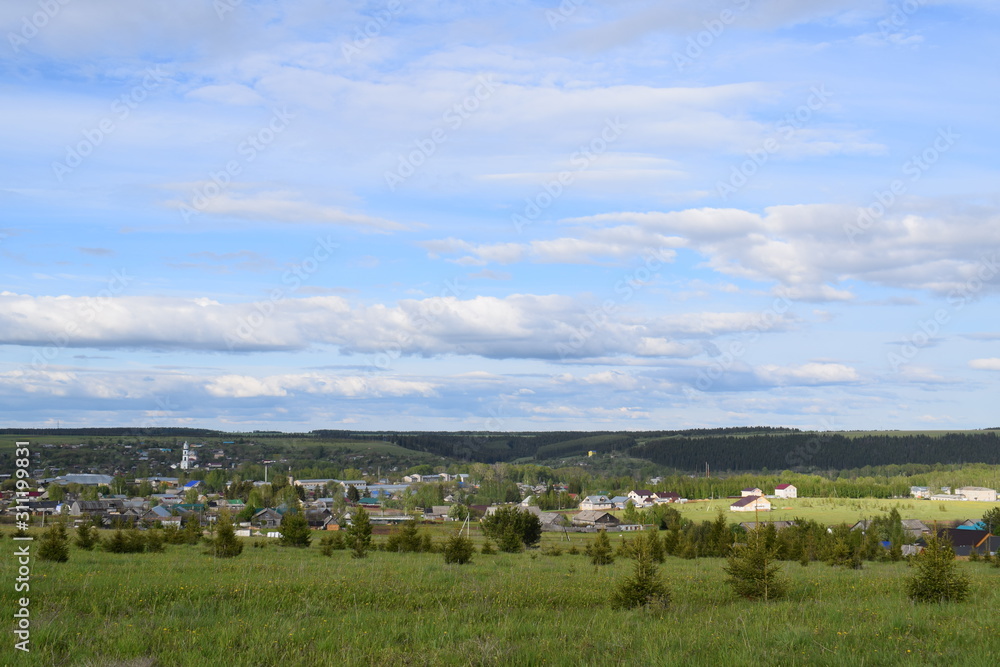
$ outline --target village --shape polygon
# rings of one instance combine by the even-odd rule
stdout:
[[[337,531],[350,524],[359,507],[365,510],[373,525],[391,526],[414,520],[433,523],[477,520],[511,504],[538,517],[542,531],[559,533],[636,532],[665,526],[663,509],[705,503],[708,499],[687,499],[675,492],[633,489],[622,495],[570,493],[568,483],[516,484],[520,500],[482,505],[465,502],[478,491],[480,482],[466,473],[410,473],[370,481],[364,477],[299,479],[290,475],[255,481],[227,482],[224,488],[209,492],[203,480],[189,477],[220,469],[218,449],[202,467],[197,449],[183,443],[179,462],[173,466],[179,476],[157,475],[130,479],[98,473],[72,473],[34,480],[37,486],[20,505],[42,523],[63,516],[77,526],[85,523],[99,527],[181,527],[193,522],[209,531],[223,512],[233,519],[238,537],[280,538],[282,518],[289,511],[302,511],[312,531]],[[919,553],[931,534],[946,535],[959,558],[996,555],[1000,539],[977,515],[960,519],[902,520],[908,542],[903,547],[904,555]],[[755,519],[735,522],[735,529],[745,531],[769,525],[778,531],[797,525],[795,519],[769,521],[759,516],[799,498],[797,486],[789,483],[776,484],[770,494],[757,487],[742,488],[740,496],[727,499],[728,511],[735,519],[752,512]],[[997,503],[997,490],[975,486],[941,489],[935,494],[929,487],[912,486],[909,497],[920,501]],[[537,499],[552,493],[567,500],[566,508],[542,510]],[[0,493],[0,518],[14,511],[12,491]],[[435,495],[421,493],[422,487],[440,490],[440,504],[419,502]],[[850,523],[851,530],[865,533],[871,519],[860,518]],[[663,480],[658,477],[648,480],[655,489]],[[112,486],[121,492],[130,488],[138,494],[113,493]]]

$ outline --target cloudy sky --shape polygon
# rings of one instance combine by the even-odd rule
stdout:
[[[817,429],[998,427],[996,397],[1000,384],[1000,231],[996,43],[999,10],[991,0],[675,0],[570,0],[541,2],[164,0],[91,2],[8,0],[0,5],[0,259],[0,413],[8,426],[190,425],[227,429],[663,429],[764,423]]]

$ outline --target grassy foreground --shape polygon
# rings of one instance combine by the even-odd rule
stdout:
[[[962,604],[915,606],[903,594],[903,580],[909,573],[906,564],[869,564],[860,572],[819,565],[784,564],[792,583],[788,600],[757,604],[735,599],[725,584],[721,559],[682,560],[670,557],[661,569],[674,595],[667,609],[624,612],[608,606],[609,591],[632,567],[621,558],[614,565],[595,569],[584,556],[479,555],[467,566],[445,566],[440,554],[375,554],[355,561],[344,551],[326,559],[315,546],[305,551],[275,547],[247,548],[236,560],[215,560],[202,554],[200,547],[174,546],[162,554],[121,555],[73,549],[69,564],[33,562],[30,598],[32,653],[13,650],[14,636],[7,632],[0,653],[1,664],[76,665],[214,665],[421,664],[614,665],[618,664],[749,665],[994,665],[1000,645],[1000,585],[999,570],[977,563],[959,564],[973,579],[973,601]],[[3,539],[0,574],[4,616],[15,607],[13,541]]]

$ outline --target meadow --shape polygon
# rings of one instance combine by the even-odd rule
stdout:
[[[203,554],[200,546],[169,546],[163,554],[124,555],[72,549],[69,563],[33,562],[31,578],[32,653],[16,652],[9,632],[0,651],[0,663],[38,665],[315,665],[319,664],[498,665],[629,665],[633,664],[734,665],[994,665],[1000,643],[996,610],[1000,604],[1000,570],[978,563],[959,564],[973,579],[973,600],[963,604],[913,605],[904,594],[905,563],[868,563],[859,571],[817,565],[781,564],[792,583],[788,598],[765,603],[738,600],[726,585],[722,559],[685,560],[669,557],[660,571],[674,594],[670,606],[622,612],[609,606],[610,590],[631,571],[631,562],[620,557],[613,565],[596,568],[582,555],[547,556],[537,551],[518,554],[476,555],[468,566],[445,565],[441,554],[372,552],[366,559],[352,559],[346,550],[325,558],[315,544],[307,549],[248,547],[233,560],[217,560]],[[0,541],[3,609],[15,608],[13,540]],[[543,546],[559,538],[548,534]]]
[[[863,518],[870,518],[887,513],[894,508],[898,509],[902,519],[918,519],[931,525],[936,520],[970,519],[979,520],[990,509],[997,507],[997,503],[966,501],[934,501],[909,498],[889,499],[854,498],[803,498],[791,499],[771,498],[772,510],[758,515],[761,521],[791,520],[796,518],[809,519],[828,525],[843,523],[853,524]],[[729,507],[735,499],[703,500],[670,505],[680,512],[683,517],[696,521],[711,520],[721,508],[730,523],[756,520],[753,512],[742,513],[729,511]]]

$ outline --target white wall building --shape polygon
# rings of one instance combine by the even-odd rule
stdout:
[[[968,500],[972,501],[997,502],[997,491],[993,489],[982,487],[969,486],[956,489],[955,493],[965,496]]]

